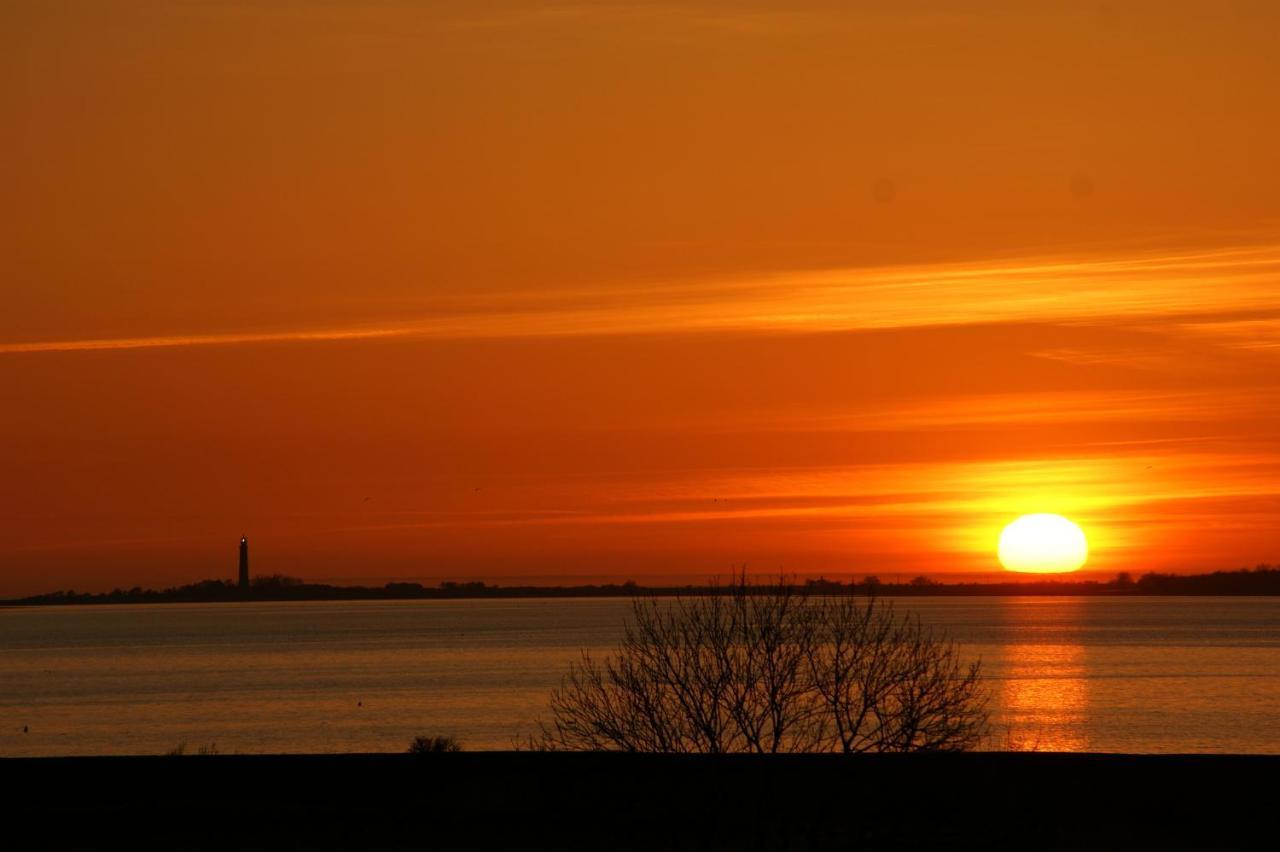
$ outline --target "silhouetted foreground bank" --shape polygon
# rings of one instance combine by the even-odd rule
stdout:
[[[88,604],[193,603],[252,601],[619,597],[723,594],[726,588],[703,585],[665,586],[641,586],[632,581],[619,584],[567,586],[499,586],[478,582],[446,582],[434,587],[411,582],[395,582],[376,587],[307,583],[291,577],[277,575],[256,578],[248,590],[218,579],[162,590],[140,589],[117,589],[107,593],[79,593],[68,590],[0,602],[7,606]],[[1257,568],[1192,575],[1145,574],[1135,579],[1125,572],[1107,582],[1059,580],[978,583],[940,583],[922,576],[905,583],[886,583],[872,577],[846,583],[811,579],[803,585],[810,591],[829,594],[873,594],[887,596],[1195,595],[1252,596],[1280,595],[1280,568],[1260,564]]]
[[[31,836],[40,844],[11,848],[270,849],[834,850],[839,849],[1224,849],[1268,847],[1274,829],[1273,780],[1280,771],[1280,756],[1152,756],[992,753],[837,756],[684,756],[584,753],[462,753],[421,755],[248,756],[0,759],[5,839]]]

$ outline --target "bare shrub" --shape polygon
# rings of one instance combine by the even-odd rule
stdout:
[[[986,693],[979,679],[980,662],[964,663],[954,644],[878,599],[815,594],[783,583],[752,588],[744,578],[712,594],[672,601],[636,600],[620,647],[600,663],[585,652],[550,696],[551,719],[529,743],[540,749],[715,753],[955,751],[973,748],[987,732]]]
[[[462,750],[461,745],[453,737],[443,736],[418,736],[411,742],[407,751],[411,754],[425,754],[458,752]]]

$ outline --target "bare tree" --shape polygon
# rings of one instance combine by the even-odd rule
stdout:
[[[974,747],[987,730],[986,695],[979,678],[980,662],[964,663],[954,644],[877,599],[814,594],[781,581],[768,587],[750,587],[745,577],[708,595],[671,601],[637,600],[616,653],[598,662],[585,652],[551,695],[551,722],[541,724],[532,746],[548,749],[718,753],[836,752],[962,750]]]

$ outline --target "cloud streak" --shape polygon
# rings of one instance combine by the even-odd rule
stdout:
[[[1203,252],[1070,261],[1046,258],[1004,263],[947,264],[798,272],[653,287],[564,291],[541,298],[512,309],[497,297],[464,312],[455,311],[385,323],[272,331],[189,334],[0,343],[0,355],[287,343],[315,343],[383,339],[466,339],[752,331],[778,333],[872,330],[1012,322],[1086,323],[1149,318],[1274,311],[1280,304],[1280,245]],[[1219,331],[1238,337],[1241,323],[1227,323]],[[1219,329],[1210,324],[1199,327],[1207,334]],[[1243,327],[1256,333],[1256,324]]]
[[[0,354],[109,351],[114,350],[155,349],[198,346],[216,346],[284,342],[317,342],[373,339],[403,336],[408,332],[404,328],[386,327],[250,333],[233,333],[112,338],[0,344]]]

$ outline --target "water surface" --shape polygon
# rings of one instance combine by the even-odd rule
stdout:
[[[470,749],[509,748],[545,711],[548,692],[582,647],[603,654],[618,638],[631,602],[621,599],[312,602],[44,607],[0,610],[0,755],[162,753],[184,741],[191,750],[214,742],[222,752],[401,751],[416,734],[452,734]],[[1280,600],[1260,598],[1051,598],[911,598],[896,603],[950,633],[969,655],[981,655],[991,691],[996,745],[1053,750],[1160,752],[1280,752]]]

